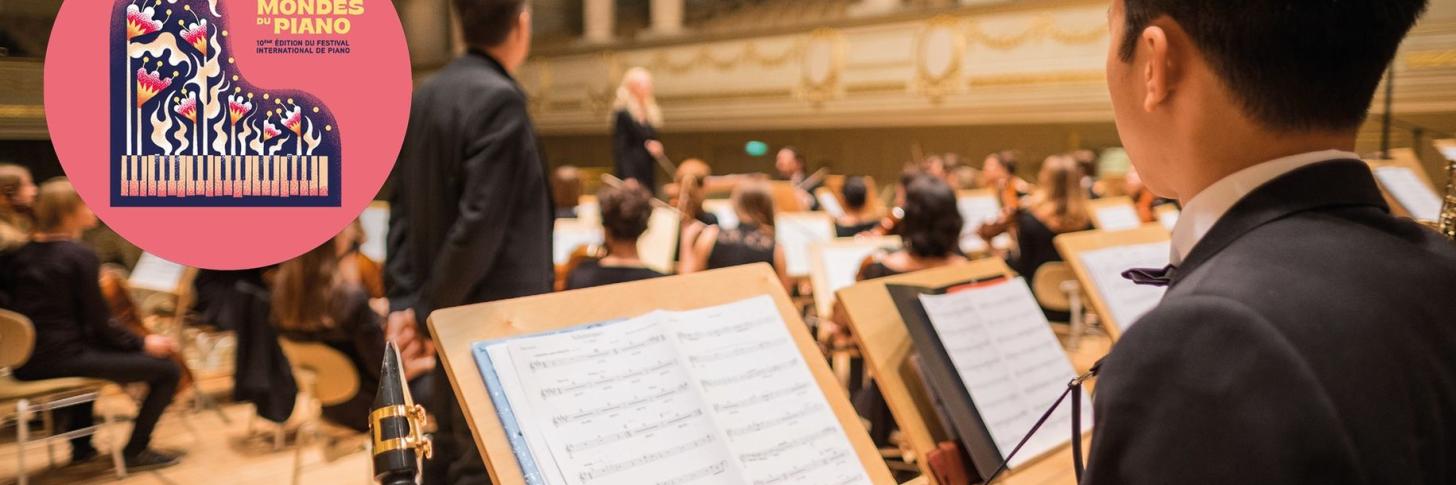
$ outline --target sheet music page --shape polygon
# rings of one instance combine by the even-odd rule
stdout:
[[[1130,205],[1114,205],[1103,207],[1098,209],[1097,213],[1100,224],[1100,229],[1106,231],[1117,231],[1135,229],[1141,226],[1142,223],[1134,207]]]
[[[836,218],[843,217],[845,213],[838,200],[833,194],[827,191],[819,191],[815,196],[823,210],[831,216]]]
[[[820,250],[820,255],[825,272],[825,277],[828,288],[816,289],[816,291],[826,291],[832,295],[835,291],[851,286],[856,282],[860,268],[865,259],[881,249],[891,247],[887,244],[866,242],[862,244],[844,245],[846,244],[825,245]]]
[[[1452,161],[1456,161],[1456,146],[1439,146],[1438,150],[1446,159]]]
[[[166,260],[151,253],[144,253],[139,258],[128,279],[129,286],[160,292],[172,292],[177,291],[186,267]]]
[[[1375,173],[1381,184],[1411,215],[1415,220],[1432,221],[1438,220],[1443,202],[1441,198],[1413,172],[1405,167],[1382,167],[1376,169]]]
[[[641,235],[638,241],[639,257],[647,267],[664,274],[670,274],[674,272],[675,268],[674,262],[677,255],[681,220],[679,214],[674,210],[663,207],[657,207],[653,211],[649,219],[647,230]]]
[[[569,222],[565,220],[559,220],[555,225],[553,233],[553,263],[559,265],[567,263],[572,253],[581,246],[603,245],[604,239],[603,231],[599,226],[589,225],[583,222]]]
[[[725,199],[713,199],[704,202],[704,210],[714,214],[718,220],[718,226],[724,229],[735,229],[739,226],[739,221],[730,201]]]
[[[1156,269],[1166,267],[1169,263],[1171,251],[1170,242],[1164,242],[1115,247],[1081,253],[1080,258],[1090,275],[1095,288],[1122,331],[1127,331],[1138,319],[1156,306],[1161,301],[1166,288],[1137,285],[1121,276],[1126,270],[1136,268]]]
[[[389,221],[389,209],[384,207],[368,207],[360,214],[359,219],[365,235],[365,240],[359,251],[376,262],[382,262],[386,260],[387,237]]]
[[[724,305],[691,311],[668,313],[670,332],[716,420],[750,480],[741,482],[758,485],[799,484],[845,485],[871,483],[846,434],[806,364],[771,297],[763,296]]]
[[[942,295],[921,295],[920,301],[999,451],[1004,456],[1011,451],[1059,396],[1076,373],[1023,278],[1017,278],[1006,282]],[[1069,406],[1061,406],[1009,464],[1014,468],[1069,441],[1063,430],[1070,428],[1071,411]],[[1084,406],[1081,417],[1084,429],[1092,428],[1090,406]]]
[[[786,261],[786,272],[792,276],[803,276],[810,273],[810,261],[809,246],[814,243],[832,240],[835,234],[832,222],[817,218],[778,217],[774,228],[777,242],[783,249]]]
[[[988,250],[986,242],[979,236],[977,232],[981,226],[987,222],[996,220],[1000,215],[1000,203],[992,196],[975,196],[973,197],[959,197],[957,201],[958,209],[963,219],[963,225],[960,240],[960,247],[963,252],[970,253],[978,253]]]
[[[644,483],[683,484],[745,483],[741,469],[722,430],[714,423],[711,409],[705,404],[663,325],[666,314],[659,312],[617,323],[570,332],[510,340],[490,348],[493,362],[509,362],[497,372],[511,375],[501,381],[544,481],[551,484],[590,485],[635,485]]]

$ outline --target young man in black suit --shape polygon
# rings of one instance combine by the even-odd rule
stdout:
[[[1391,216],[1369,169],[1351,152],[1374,92],[1403,38],[1426,7],[1426,0],[1115,0],[1108,14],[1113,38],[1106,69],[1117,125],[1132,160],[1150,190],[1186,205],[1173,234],[1173,267],[1130,275],[1141,283],[1170,286],[1162,304],[1129,328],[1103,364],[1095,402],[1096,424],[1085,484],[1456,484],[1456,246],[1427,228]]]
[[[523,92],[511,74],[525,62],[531,44],[530,13],[526,0],[453,0],[469,51],[419,87],[414,96],[407,133],[394,174],[387,276],[391,306],[396,310],[412,309],[422,323],[432,310],[550,292],[554,278],[551,251],[554,213],[547,176]],[[461,484],[490,483],[458,404],[447,387],[432,396],[429,409],[438,421],[434,458],[426,465],[425,484]],[[442,366],[438,366],[436,382],[447,382]]]

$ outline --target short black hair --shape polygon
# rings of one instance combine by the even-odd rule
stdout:
[[[851,209],[859,209],[864,207],[867,201],[868,193],[868,187],[863,177],[857,176],[851,176],[846,178],[841,191],[847,206]]]
[[[465,43],[472,47],[494,47],[504,42],[515,29],[520,13],[526,8],[527,0],[452,0],[459,18]]]
[[[628,180],[624,185],[617,187],[606,186],[599,190],[597,195],[603,228],[608,236],[618,242],[628,242],[637,240],[646,230],[653,211],[651,203],[651,195],[634,180]]]
[[[1125,31],[1119,50],[1124,63],[1133,59],[1141,32],[1153,21],[1166,16],[1179,24],[1242,106],[1245,113],[1269,129],[1288,131],[1356,128],[1364,121],[1374,93],[1402,40],[1428,5],[1426,0],[1125,0]]]
[[[930,174],[921,173],[906,176],[904,216],[901,222],[901,232],[907,249],[913,256],[925,258],[945,257],[958,252],[959,238],[963,224],[963,219],[959,211],[955,191],[943,180]]]

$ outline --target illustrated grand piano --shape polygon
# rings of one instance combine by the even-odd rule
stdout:
[[[315,97],[300,91],[262,89],[247,82],[235,63],[228,38],[226,13],[218,0],[178,0],[174,3],[148,0],[115,0],[111,31],[111,200],[113,206],[339,207],[340,203],[341,133],[330,110]]]

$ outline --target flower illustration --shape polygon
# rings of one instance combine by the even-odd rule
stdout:
[[[253,109],[253,105],[242,96],[238,95],[229,96],[229,111],[231,123],[236,124],[244,116]]]
[[[292,132],[296,135],[301,134],[302,115],[301,117],[302,112],[301,108],[295,105],[287,111],[284,117],[283,124]]]
[[[147,72],[145,67],[137,70],[137,107],[140,108],[148,101],[152,99],[157,93],[169,87],[172,82],[172,78],[162,78],[159,71]]]
[[[140,9],[137,5],[129,5],[127,9],[127,39],[130,40],[136,37],[160,31],[163,25],[161,21],[155,19],[155,11],[153,7],[148,7],[144,9]]]
[[[270,121],[265,121],[263,129],[264,139],[265,142],[277,137],[283,133]]]
[[[181,101],[174,109],[176,113],[182,116],[192,122],[196,123],[197,105],[197,101],[196,97],[193,93],[189,93],[186,98]]]
[[[208,53],[208,26],[206,18],[197,23],[194,23],[181,31],[181,35],[184,40],[190,44],[205,58]]]

